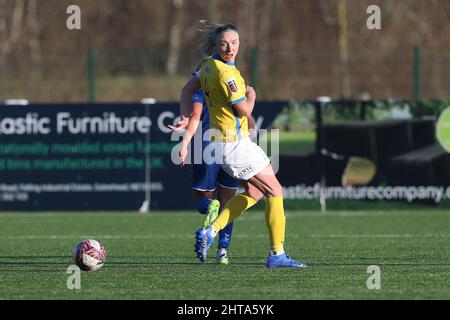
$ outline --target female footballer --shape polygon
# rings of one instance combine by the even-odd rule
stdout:
[[[185,132],[179,153],[180,157],[180,165],[183,166],[188,150],[189,143],[192,141],[191,146],[191,155],[193,160],[200,159],[199,164],[192,160],[192,186],[194,197],[198,207],[198,211],[202,214],[206,214],[206,218],[204,223],[204,227],[209,226],[217,217],[220,207],[224,207],[227,202],[235,195],[239,185],[235,180],[225,173],[219,164],[210,162],[207,163],[203,157],[204,151],[209,145],[209,141],[202,139],[191,139],[196,134],[200,134],[203,138],[209,129],[209,116],[201,89],[195,91],[192,97],[192,112],[189,119],[189,123]],[[216,259],[219,264],[228,265],[229,262],[228,253],[233,227],[233,221],[223,229],[219,233],[218,249]],[[214,193],[217,188],[217,200],[214,198]],[[199,124],[201,124],[201,130],[197,131]],[[198,145],[194,142],[200,142],[201,146]],[[194,155],[200,152],[200,155]]]
[[[264,197],[266,197],[266,221],[269,231],[270,249],[266,264],[269,268],[292,267],[308,268],[306,264],[297,262],[284,252],[285,228],[282,188],[276,177],[267,155],[261,148],[250,140],[248,130],[248,118],[251,114],[256,100],[256,94],[253,88],[246,86],[245,82],[235,64],[236,56],[239,50],[239,34],[237,28],[232,24],[217,24],[206,21],[200,21],[204,26],[199,48],[205,56],[210,55],[202,65],[201,69],[197,71],[185,85],[180,95],[180,109],[184,117],[188,118],[191,113],[191,97],[195,90],[202,88],[207,103],[211,130],[210,137],[211,143],[215,152],[215,160],[219,161],[224,171],[239,181],[244,188],[244,192],[233,197],[223,208],[218,217],[211,226],[197,230],[195,248],[197,256],[201,261],[205,261],[207,253],[219,231]],[[186,119],[182,119],[178,127],[186,126]]]

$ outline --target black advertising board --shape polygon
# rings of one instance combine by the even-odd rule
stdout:
[[[0,211],[85,210],[139,210],[147,199],[151,210],[178,210],[194,208],[191,191],[191,171],[189,165],[181,168],[172,162],[173,147],[182,139],[178,135],[173,136],[167,125],[175,122],[179,113],[178,103],[139,104],[33,104],[25,106],[0,106]],[[255,108],[254,116],[260,128],[266,128],[286,104],[285,102],[260,102]]]

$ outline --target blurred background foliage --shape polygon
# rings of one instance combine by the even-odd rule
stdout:
[[[82,102],[91,100],[90,90],[95,89],[95,100],[103,102],[133,102],[149,96],[161,101],[177,101],[182,84],[187,80],[200,57],[197,47],[199,19],[236,23],[241,31],[241,47],[237,63],[248,84],[256,87],[259,100],[309,100],[325,95],[338,99],[408,99],[414,98],[431,99],[448,98],[450,85],[450,0],[240,0],[76,0],[0,0],[0,101],[12,98],[24,98],[34,102]],[[381,9],[381,30],[369,30],[366,26],[368,5],[379,5]],[[81,10],[81,30],[67,30],[67,6],[77,4]],[[93,58],[90,64],[88,52],[92,52]]]

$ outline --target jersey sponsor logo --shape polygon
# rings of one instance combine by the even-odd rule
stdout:
[[[228,81],[227,79],[227,84],[231,92],[236,93],[238,92],[238,88],[236,84],[235,79],[229,79]]]

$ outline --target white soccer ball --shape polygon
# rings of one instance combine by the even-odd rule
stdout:
[[[106,260],[106,251],[104,247],[101,243],[96,240],[91,239],[87,239],[79,242],[76,246],[73,253],[75,263],[81,270],[86,271],[95,271],[101,268],[104,264]]]

